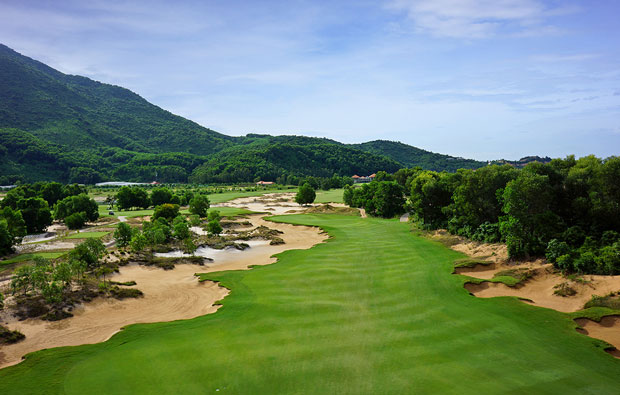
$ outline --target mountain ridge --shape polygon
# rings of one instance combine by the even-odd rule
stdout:
[[[256,178],[273,179],[284,175],[313,176],[349,175],[353,173],[368,174],[381,170],[394,171],[401,167],[420,166],[427,169],[454,171],[458,168],[479,168],[487,163],[434,153],[398,142],[376,140],[359,144],[345,144],[331,139],[290,135],[274,136],[263,134],[250,134],[238,137],[224,135],[154,105],[136,93],[122,87],[103,83],[85,77],[65,74],[0,44],[0,160],[0,184],[19,180],[26,181],[51,180],[89,183],[105,180],[147,181],[156,178],[170,182],[185,182],[190,179],[206,182],[229,182],[250,181]]]

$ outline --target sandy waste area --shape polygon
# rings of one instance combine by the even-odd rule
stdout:
[[[91,302],[78,306],[72,311],[73,317],[54,322],[32,319],[20,321],[5,312],[0,317],[0,323],[11,330],[18,330],[27,336],[24,340],[16,344],[0,346],[0,368],[19,363],[24,355],[34,351],[55,347],[97,343],[106,340],[129,324],[160,322],[194,318],[217,311],[218,307],[214,303],[225,297],[229,291],[213,282],[207,281],[200,283],[194,274],[228,270],[245,270],[251,265],[264,265],[273,263],[277,260],[271,256],[289,249],[307,249],[325,240],[327,236],[317,228],[274,223],[262,219],[266,214],[248,216],[241,221],[250,221],[253,228],[262,225],[285,232],[280,236],[286,244],[270,245],[266,242],[250,242],[251,247],[243,251],[232,249],[214,251],[211,257],[207,251],[204,256],[213,258],[213,262],[205,262],[205,266],[184,264],[179,264],[169,271],[158,268],[141,266],[134,264],[120,267],[120,272],[109,278],[118,282],[133,281],[137,283],[134,287],[143,291],[144,297],[122,300],[98,298]],[[239,199],[220,205],[231,207],[247,207],[251,210],[281,214],[294,210],[298,212],[303,210],[299,205],[289,202],[280,202],[282,195],[272,195],[260,200],[256,198]]]
[[[543,259],[529,262],[509,262],[505,245],[497,244],[484,244],[463,240],[450,247],[473,258],[484,259],[493,263],[489,265],[477,265],[472,268],[456,268],[455,273],[481,279],[492,279],[497,272],[514,269],[525,269],[533,271],[534,275],[523,283],[513,287],[500,283],[485,282],[478,284],[466,283],[465,287],[472,295],[485,298],[501,296],[510,296],[519,297],[525,303],[552,309],[563,312],[575,312],[583,309],[585,304],[591,299],[593,295],[604,296],[612,292],[620,291],[620,276],[584,275],[573,280],[564,277]],[[576,322],[582,329],[578,332],[603,340],[620,349],[620,317],[610,316],[603,318],[600,323],[587,319],[577,319]],[[559,287],[561,283],[574,290],[575,294],[571,296],[561,296],[554,293]],[[610,354],[620,358],[620,350],[610,350]]]

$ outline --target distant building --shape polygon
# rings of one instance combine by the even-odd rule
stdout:
[[[356,175],[352,176],[354,183],[368,183],[372,181],[373,181],[376,176],[374,173],[369,176],[360,176]]]
[[[263,181],[259,181],[255,184],[258,185],[272,185],[275,183],[273,182]]]

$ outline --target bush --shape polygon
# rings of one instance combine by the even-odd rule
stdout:
[[[81,212],[77,212],[65,217],[64,221],[66,225],[69,229],[79,229],[83,227],[87,220],[87,219],[85,214]]]
[[[191,213],[197,215],[202,218],[207,216],[207,212],[210,207],[210,203],[208,198],[203,195],[195,195],[191,200],[189,204],[189,209]]]
[[[558,258],[563,255],[570,254],[571,249],[566,242],[560,241],[556,239],[552,239],[548,244],[547,248],[546,257],[548,261],[552,263],[556,263]]]
[[[209,222],[207,226],[207,231],[212,234],[217,235],[219,235],[222,231],[223,229],[218,220],[213,220]]]
[[[179,215],[179,205],[173,204],[164,204],[159,206],[155,207],[153,218],[155,219],[160,218],[164,218],[168,220],[172,220]]]
[[[314,202],[316,195],[315,189],[310,184],[306,182],[305,184],[300,187],[298,192],[295,197],[296,203],[303,205],[310,204]]]
[[[0,325],[0,344],[13,344],[25,339],[25,335],[18,331],[17,330],[11,331],[4,327]]]
[[[131,241],[132,235],[132,231],[131,227],[127,224],[123,222],[118,224],[113,236],[116,240],[116,244],[120,247],[124,247],[128,245]]]

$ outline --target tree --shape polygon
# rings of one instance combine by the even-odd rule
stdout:
[[[12,246],[14,245],[15,241],[12,235],[9,230],[6,220],[0,218],[0,256],[10,254],[13,250]]]
[[[296,195],[295,200],[299,205],[305,205],[313,203],[316,197],[315,189],[307,182],[300,187],[299,186],[299,190]]]
[[[216,210],[210,210],[208,214],[208,221],[210,221],[215,220],[220,221],[221,218],[220,211]]]
[[[139,252],[143,250],[147,245],[148,242],[146,237],[142,232],[136,231],[132,236],[132,238],[130,244],[131,250],[134,252]]]
[[[183,240],[184,246],[184,250],[185,252],[190,254],[193,256],[196,250],[197,250],[197,246],[194,243],[192,239],[188,237],[189,238],[187,238]]]
[[[154,188],[151,193],[150,197],[152,206],[157,206],[168,203],[172,203],[171,198],[172,200],[172,193],[169,189],[164,187]]]
[[[179,222],[174,225],[174,237],[177,239],[182,240],[186,239],[190,237],[190,232],[187,223],[183,222]]]
[[[166,203],[168,204],[163,204],[159,206],[156,206],[154,211],[153,218],[155,219],[160,218],[164,218],[168,220],[171,220],[179,215],[179,205]]]
[[[130,226],[124,222],[120,222],[117,227],[113,235],[116,241],[116,245],[119,247],[123,247],[127,246],[131,242],[132,234],[132,230]]]
[[[220,224],[219,220],[212,220],[208,222],[207,228],[208,232],[214,235],[219,235],[222,231],[223,230],[221,225]]]
[[[48,226],[52,224],[52,216],[47,202],[41,198],[34,197],[32,198],[23,199],[18,202],[18,207],[21,212],[23,219],[25,222],[28,233],[34,233],[43,232]]]
[[[553,235],[559,219],[550,209],[552,201],[553,193],[547,176],[543,176],[523,170],[518,177],[507,184],[502,196],[504,203],[503,210],[506,215],[500,219],[500,229],[507,242],[508,252],[511,257],[526,257],[530,254],[542,254]]]
[[[85,262],[89,269],[94,269],[99,265],[99,261],[104,254],[106,250],[103,244],[100,239],[96,238],[90,238],[85,241],[77,245],[69,254],[70,259],[79,260]]]
[[[195,195],[190,201],[189,205],[189,209],[191,213],[199,216],[202,218],[207,216],[207,212],[210,207],[210,203],[208,198],[204,195]]]
[[[404,205],[405,201],[404,196],[404,188],[394,181],[385,181],[383,182],[379,182],[374,198],[375,204],[374,202],[375,211],[374,215],[386,218],[391,218],[404,212]]]
[[[62,199],[66,196],[65,191],[63,185],[57,182],[50,182],[43,187],[41,191],[41,197],[47,201],[49,206],[54,206],[58,201]]]
[[[96,202],[86,194],[79,194],[81,195],[69,196],[58,202],[55,207],[55,219],[62,220],[71,215],[77,213],[83,213],[85,219],[89,221],[96,221],[99,217],[98,206]]]
[[[125,210],[135,208],[140,208],[145,209],[150,206],[150,200],[147,193],[143,188],[123,186],[119,190],[116,196],[118,210]]]
[[[69,229],[79,229],[83,227],[86,222],[87,221],[86,216],[83,212],[76,212],[64,218],[64,221],[66,225]]]
[[[22,239],[27,233],[26,225],[21,213],[19,210],[15,210],[8,206],[0,210],[0,219],[4,219],[7,223],[8,231],[13,239],[14,244],[20,243]]]

